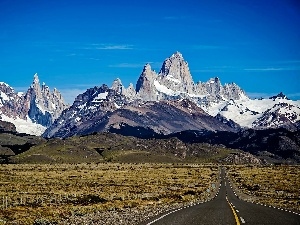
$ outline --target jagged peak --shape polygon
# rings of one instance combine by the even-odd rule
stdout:
[[[8,85],[8,84],[4,82],[0,82],[0,85],[3,86],[10,87],[10,85]]]
[[[45,82],[43,82],[41,88],[42,86],[41,90],[42,88],[42,91],[46,91],[50,92],[50,87],[45,84]]]
[[[213,77],[215,78],[210,78],[208,82],[211,83],[220,83],[220,81],[219,77]]]
[[[123,89],[123,85],[121,79],[117,78],[113,81],[111,88],[111,89],[116,91],[122,93]]]
[[[116,78],[113,82],[112,84],[112,88],[116,85],[122,85],[122,82],[120,78]]]
[[[146,63],[141,74],[138,79],[136,84],[136,88],[135,89],[137,93],[138,91],[139,93],[140,89],[144,89],[146,85],[149,89],[153,82],[157,76],[157,75],[151,68],[150,64],[148,63]]]
[[[233,85],[234,86],[238,86],[235,82],[231,82],[229,83],[225,83],[224,86]]]
[[[177,51],[174,53],[169,57],[164,60],[160,73],[162,70],[162,68],[166,67],[167,65],[167,67],[175,62],[180,61],[180,62],[184,62],[187,66],[188,64],[184,59],[181,53]]]
[[[133,83],[131,83],[130,82],[129,87],[134,87]]]
[[[152,69],[150,64],[148,63],[146,63],[140,76],[140,78],[143,77],[152,77],[156,75],[157,75]]]
[[[134,83],[130,83],[127,89],[130,90],[128,89],[135,90],[135,88],[133,84]]]
[[[14,93],[15,92],[13,88],[9,85],[7,83],[1,82],[0,83],[0,94],[1,92],[1,91],[7,93]]]
[[[143,72],[147,71],[151,71],[151,65],[148,63],[147,63],[144,65]]]
[[[183,71],[182,70],[186,71],[185,76],[188,73],[189,78],[190,76],[189,80],[192,80],[191,75],[189,71],[188,64],[183,58],[182,54],[181,53],[177,51],[168,58],[165,59],[159,72],[159,74],[165,76],[169,74],[173,75],[173,73],[176,73],[175,76],[178,79],[180,79],[180,76],[185,75],[180,73]]]
[[[289,100],[289,98],[286,98],[288,97],[284,94],[282,93],[284,92],[281,92],[275,96],[270,97],[269,99],[285,99]]]
[[[32,85],[30,87],[36,90],[40,88],[39,78],[37,73],[35,73],[33,79]]]
[[[39,83],[39,80],[37,72],[36,74],[35,72],[34,77],[33,83]]]
[[[117,78],[113,81],[115,82],[122,83],[120,78]]]
[[[176,51],[176,52],[172,54],[170,58],[178,58],[183,59],[183,58],[182,54],[178,51]]]
[[[53,91],[53,93],[60,93],[57,88],[54,88]]]

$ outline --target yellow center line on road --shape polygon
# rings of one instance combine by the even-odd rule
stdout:
[[[226,195],[226,199],[234,215],[236,221],[236,225],[240,225],[239,219],[236,212],[229,201]]]

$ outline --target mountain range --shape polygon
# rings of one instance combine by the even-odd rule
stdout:
[[[34,76],[33,82],[25,94],[21,92],[16,93],[13,88],[4,82],[0,82],[0,120],[10,122],[14,124],[18,132],[22,133],[26,133],[36,135],[41,135],[45,130],[48,127],[61,115],[62,111],[70,107],[65,103],[61,94],[56,88],[52,92],[49,87],[44,84],[40,85],[39,79],[37,73]]]
[[[218,77],[212,78],[205,82],[194,82],[187,63],[180,52],[175,52],[163,62],[159,72],[152,71],[150,63],[145,65],[135,85],[131,84],[126,89],[119,78],[114,80],[110,88],[106,85],[96,86],[77,96],[71,107],[65,103],[60,93],[56,88],[52,92],[49,87],[44,84],[40,85],[38,75],[34,75],[33,83],[25,93],[17,93],[6,83],[0,82],[0,120],[14,123],[17,131],[47,137],[59,137],[63,138],[75,135],[84,135],[95,132],[110,131],[127,127],[134,127],[165,135],[186,130],[201,130],[237,132],[241,130],[251,128],[257,130],[283,127],[291,131],[299,130],[300,112],[300,101],[291,101],[282,93],[267,99],[250,99],[242,89],[235,83],[226,84],[222,85]]]
[[[268,99],[250,99],[240,87],[234,83],[222,85],[218,77],[212,78],[206,82],[194,82],[187,63],[180,52],[176,52],[164,61],[158,74],[152,70],[150,64],[145,65],[135,85],[130,84],[128,88],[124,87],[120,79],[115,80],[110,88],[106,85],[89,89],[84,93],[78,96],[71,107],[62,114],[44,133],[44,137],[68,137],[77,134],[86,134],[94,132],[124,130],[124,128],[135,127],[153,133],[166,135],[185,130],[203,130],[236,132],[243,128],[263,129],[284,127],[292,131],[298,130],[300,117],[300,101],[289,100],[285,95],[281,93]]]
[[[76,150],[86,158],[85,148],[81,149],[82,145],[71,138],[75,136],[88,140],[93,137],[105,138],[112,133],[116,136],[109,136],[112,141],[115,137],[128,143],[119,150],[128,148],[133,149],[137,141],[139,146],[151,146],[152,152],[161,147],[162,142],[165,147],[155,153],[155,160],[162,154],[171,154],[170,160],[181,160],[183,153],[189,157],[203,157],[207,153],[214,157],[215,145],[219,149],[217,154],[227,162],[269,162],[300,163],[300,101],[289,100],[282,92],[267,99],[250,99],[242,89],[235,83],[226,84],[222,85],[218,77],[212,78],[205,82],[194,82],[187,63],[180,52],[176,52],[164,61],[158,74],[152,70],[150,64],[146,64],[142,70],[135,86],[131,83],[128,87],[124,87],[120,79],[115,79],[110,87],[105,84],[87,89],[84,93],[78,94],[71,106],[65,103],[63,97],[57,89],[52,90],[44,83],[40,84],[38,74],[34,75],[32,84],[25,93],[16,93],[13,88],[4,82],[0,82],[0,133],[2,133],[1,151],[6,154],[3,161],[7,161],[9,156],[27,152],[31,158],[31,151],[35,152],[33,146],[42,151],[46,142],[51,147],[54,143],[57,149],[61,151],[62,142],[55,138],[63,139],[72,146],[77,143]],[[90,145],[92,153],[100,157],[103,146],[98,143]],[[139,152],[144,160],[144,149],[135,147]],[[46,162],[53,158],[49,149]],[[197,149],[200,147],[206,146],[201,155]],[[227,149],[240,149],[242,152],[233,152]],[[34,135],[42,137],[27,136],[23,133]],[[175,148],[172,144],[164,145],[176,141]],[[179,154],[178,149],[187,149]],[[45,153],[37,152],[34,157]],[[105,145],[108,152],[111,147]],[[119,142],[115,146],[121,146]],[[221,157],[224,152],[228,152]]]

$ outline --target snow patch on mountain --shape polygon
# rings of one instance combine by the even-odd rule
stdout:
[[[98,103],[101,102],[107,98],[108,92],[103,92],[105,93],[100,93],[94,98],[92,102],[94,103]]]
[[[43,108],[44,107],[38,104],[36,104],[36,106],[44,116],[46,114],[46,110]]]
[[[0,97],[2,101],[9,101],[10,99],[4,92],[0,92]]]
[[[178,84],[182,82],[178,79],[176,78],[174,78],[174,76],[169,74],[169,75],[166,76],[166,79],[173,82]]]
[[[192,94],[188,94],[189,97],[194,98],[198,98],[202,99],[206,97],[206,95]]]
[[[172,90],[165,86],[161,84],[156,80],[154,81],[154,85],[157,91],[165,94],[170,96],[174,96],[179,95],[179,93]]]
[[[121,108],[121,106],[120,106],[116,103],[114,103],[114,104],[117,109]]]
[[[106,99],[106,98],[108,94],[108,92],[103,92],[105,93],[99,93],[97,97],[93,99],[95,100],[102,99]]]
[[[0,82],[0,86],[1,85],[5,86],[10,87],[7,83],[3,82]]]

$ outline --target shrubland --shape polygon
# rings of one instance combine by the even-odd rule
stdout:
[[[21,164],[1,165],[0,170],[0,224],[6,222],[5,224],[32,224],[37,221],[43,220],[57,223],[73,215],[83,215],[97,211],[102,211],[121,210],[127,208],[134,208],[141,209],[150,205],[163,205],[181,202],[203,201],[210,197],[213,190],[212,189],[218,181],[219,167],[215,165],[181,164],[132,164],[110,163],[84,163],[82,164]],[[210,187],[210,192],[207,191]]]
[[[300,168],[298,165],[292,166],[287,166],[283,165],[279,166],[257,166],[251,165],[247,166],[238,166],[228,166],[228,174],[234,185],[238,190],[243,198],[259,203],[266,205],[273,206],[296,211],[300,212]]]

